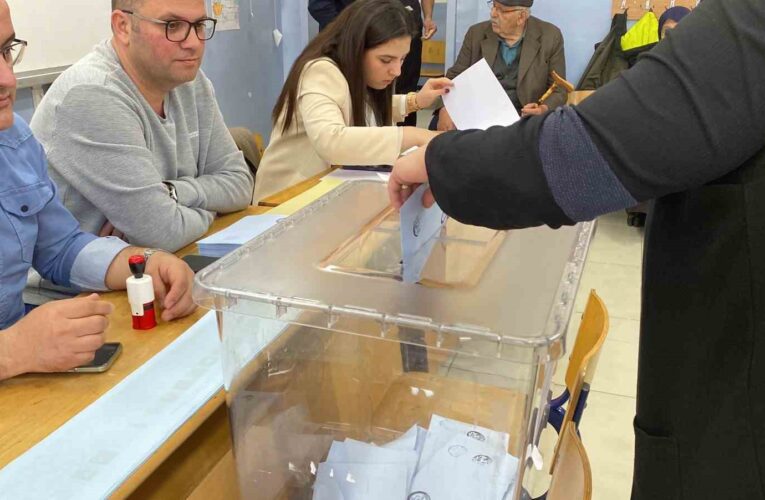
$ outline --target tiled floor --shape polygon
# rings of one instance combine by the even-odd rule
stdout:
[[[602,352],[581,426],[582,438],[590,460],[593,474],[593,500],[624,500],[630,497],[634,440],[632,426],[635,407],[640,306],[641,270],[643,230],[627,226],[624,211],[600,217],[585,268],[577,300],[576,310],[569,327],[568,340],[569,349],[573,344],[589,289],[595,289],[605,303],[610,315],[610,330]],[[555,377],[556,393],[561,392],[566,366],[564,361],[559,364]],[[543,452],[550,453],[555,437],[547,435],[543,442]]]

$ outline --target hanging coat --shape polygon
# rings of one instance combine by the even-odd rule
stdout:
[[[622,56],[620,45],[620,39],[626,32],[627,16],[624,12],[613,17],[610,31],[604,39],[595,46],[595,51],[577,86],[577,90],[595,90],[609,82],[628,67],[627,61]]]

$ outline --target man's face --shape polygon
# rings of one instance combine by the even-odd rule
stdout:
[[[128,54],[133,64],[140,73],[140,77],[147,83],[167,91],[196,78],[204,54],[205,42],[199,39],[193,27],[185,41],[178,42],[170,41],[166,35],[166,26],[133,16],[134,29],[131,31]],[[194,23],[207,17],[204,0],[145,0],[141,6],[136,9],[136,13],[145,18],[151,18],[163,21],[187,21]]]
[[[11,65],[0,56],[0,130],[4,130],[10,128],[14,123],[13,106],[16,96],[16,88],[17,82]],[[9,7],[5,0],[0,0],[0,50],[4,49],[11,44],[16,35],[12,24]]]
[[[518,7],[512,7],[506,6],[495,0],[491,7],[490,17],[492,29],[499,37],[507,37],[522,31],[525,24],[527,14],[525,9]]]

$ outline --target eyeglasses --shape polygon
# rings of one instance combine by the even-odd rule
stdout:
[[[491,9],[495,9],[501,14],[505,15],[526,10],[525,8],[505,9],[498,6],[496,0],[487,0],[487,5],[491,11]]]
[[[0,49],[4,62],[12,67],[20,63],[23,58],[28,42],[20,39],[13,39],[10,44],[5,46]]]
[[[204,41],[210,40],[214,35],[217,22],[217,19],[205,18],[193,23],[185,20],[175,20],[165,21],[153,18],[143,16],[133,11],[121,9],[121,11],[142,20],[165,26],[165,30],[166,38],[172,42],[183,42],[187,40],[190,34],[193,25],[195,33],[199,40]]]

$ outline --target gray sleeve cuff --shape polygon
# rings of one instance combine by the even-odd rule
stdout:
[[[130,245],[116,237],[97,238],[85,246],[75,259],[70,276],[70,281],[72,285],[82,290],[106,291],[105,280],[108,269],[116,256],[125,248]]]
[[[178,198],[178,203],[186,207],[193,208],[205,208],[206,200],[199,189],[195,179],[188,177],[183,177],[171,181],[167,181],[175,186]]]
[[[548,114],[540,132],[539,151],[544,173],[555,201],[569,218],[574,221],[587,221],[606,213],[636,205],[637,202],[616,176],[595,145],[576,111],[568,106],[563,106]]]

